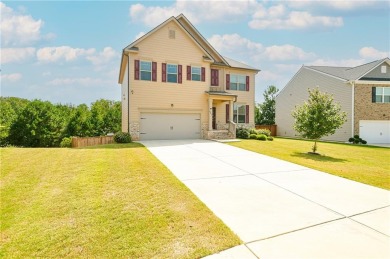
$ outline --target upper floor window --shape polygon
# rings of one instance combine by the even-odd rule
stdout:
[[[390,103],[390,87],[373,87],[372,90],[373,102],[378,103]]]
[[[148,61],[140,61],[140,79],[143,80],[151,81],[152,77],[152,62]]]
[[[178,66],[173,64],[167,64],[167,82],[177,83],[178,81]]]
[[[236,90],[245,91],[246,89],[246,80],[245,76],[241,75],[236,75],[232,74],[230,77],[230,89],[232,90]]]
[[[191,80],[194,81],[201,81],[201,69],[200,67],[196,67],[192,66],[191,69]]]

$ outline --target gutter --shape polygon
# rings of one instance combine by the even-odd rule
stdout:
[[[352,87],[352,110],[351,108],[352,113],[351,118],[352,128],[352,132],[351,136],[352,136],[356,135],[354,133],[355,124],[354,126],[354,105],[355,99],[354,101],[355,85],[355,81],[353,80],[348,81],[349,85],[350,83]]]

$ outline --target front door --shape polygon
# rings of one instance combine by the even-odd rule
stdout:
[[[216,130],[216,107],[212,107],[212,126],[213,130]]]

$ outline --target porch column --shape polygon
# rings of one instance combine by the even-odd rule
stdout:
[[[233,106],[234,104],[232,100],[230,100],[229,103],[229,110],[230,108],[229,115],[229,121],[233,122],[233,108],[234,108]]]
[[[208,126],[208,130],[211,131],[212,129],[212,109],[213,99],[210,97],[209,96],[208,103],[208,109],[209,107],[208,111],[209,117]]]

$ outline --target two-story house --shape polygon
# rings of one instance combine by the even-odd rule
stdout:
[[[335,101],[341,105],[342,110],[347,113],[347,122],[332,135],[324,138],[326,140],[346,142],[351,136],[358,135],[369,143],[367,144],[380,143],[386,144],[390,143],[390,59],[387,58],[354,67],[310,66],[303,66],[288,83],[276,97],[276,113],[275,120],[278,128],[277,136],[298,137],[298,133],[293,130],[294,119],[291,114],[292,110],[298,105],[302,105],[304,101],[308,99],[308,89],[319,87],[320,91],[333,95]]]
[[[255,89],[255,76],[259,70],[237,61],[221,56],[196,29],[183,14],[170,18],[123,49],[119,77],[119,83],[122,87],[122,131],[130,133],[133,140],[170,139],[198,139],[235,138],[235,130],[236,126],[254,127]]]

